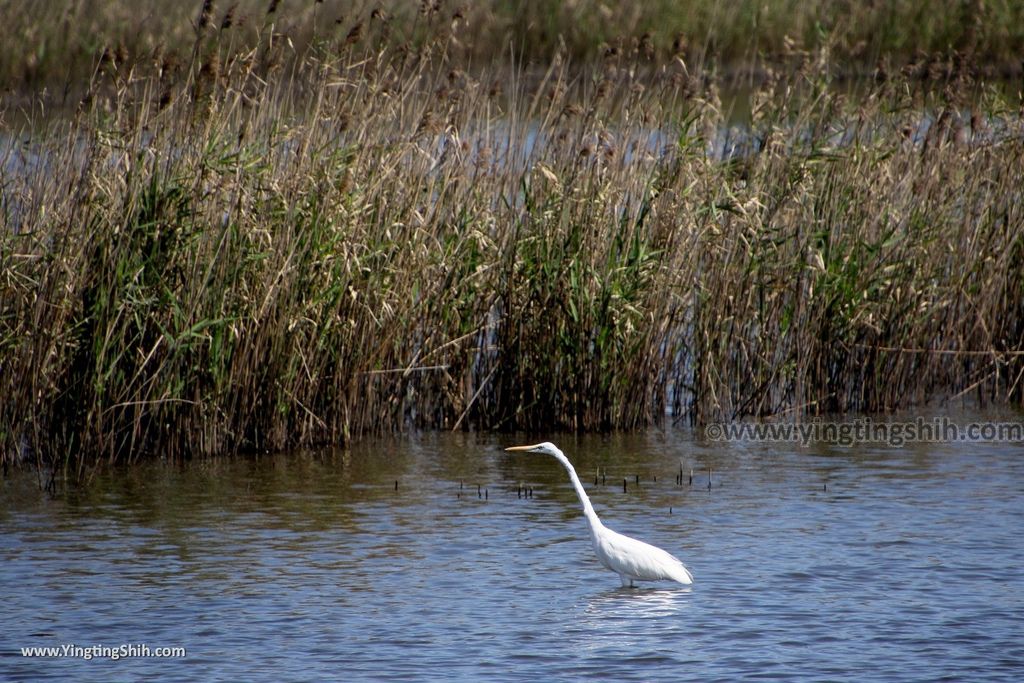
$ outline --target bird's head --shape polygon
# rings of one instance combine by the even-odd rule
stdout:
[[[551,442],[543,442],[534,445],[514,446],[506,448],[506,451],[544,454],[554,456],[563,455],[559,449]]]

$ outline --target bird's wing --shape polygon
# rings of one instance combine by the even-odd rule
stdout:
[[[605,528],[606,533],[599,542],[609,568],[621,574],[643,580],[674,580],[684,584],[692,583],[692,576],[680,560],[662,549]]]

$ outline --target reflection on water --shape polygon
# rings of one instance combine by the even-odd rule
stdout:
[[[659,618],[681,616],[687,603],[683,596],[692,592],[692,586],[668,586],[672,584],[645,584],[640,588],[624,588],[612,589],[596,593],[587,601],[587,607],[584,613],[588,621],[595,619],[599,620],[615,614],[624,612],[631,617]]]
[[[559,439],[607,525],[661,546],[680,557],[696,575],[692,587],[652,584],[630,591],[595,561],[576,498],[561,467],[549,457],[503,453],[506,438],[447,435],[272,457],[216,459],[177,466],[158,463],[98,475],[88,488],[48,499],[29,475],[4,479],[0,491],[0,576],[6,585],[0,666],[9,680],[102,680],[165,677],[188,681],[309,679],[466,680],[604,679],[609,680],[848,680],[1019,679],[1024,669],[1024,461],[1018,444],[930,444],[893,448],[704,443],[683,432]],[[184,660],[21,658],[21,646],[110,645],[186,646]],[[533,497],[520,497],[520,487],[533,488]]]
[[[601,652],[620,648],[634,656],[661,657],[665,642],[673,636],[685,639],[685,621],[693,587],[687,586],[654,588],[646,586],[640,589],[616,588],[599,591],[588,598],[580,616],[579,624],[572,631],[577,637],[573,639],[573,648],[599,658]]]

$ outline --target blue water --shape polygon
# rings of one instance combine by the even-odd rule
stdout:
[[[610,680],[619,681],[856,680],[861,681],[1024,680],[1024,451],[1019,444],[943,444],[847,447],[704,443],[683,432],[560,440],[606,525],[664,547],[687,563],[697,579],[689,588],[660,584],[630,591],[595,561],[574,494],[559,464],[542,456],[505,454],[501,447],[518,441],[509,437],[434,436],[364,445],[352,450],[213,460],[178,466],[158,463],[95,476],[87,488],[48,497],[22,472],[3,480],[0,502],[0,578],[4,587],[0,625],[0,679],[102,681],[165,678],[182,681],[400,680]],[[22,646],[185,646],[184,658],[23,658]]]

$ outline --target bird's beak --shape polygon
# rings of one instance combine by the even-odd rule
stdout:
[[[513,446],[509,447],[505,449],[506,451],[519,452],[528,452],[538,447],[540,444],[533,444],[535,445]]]

